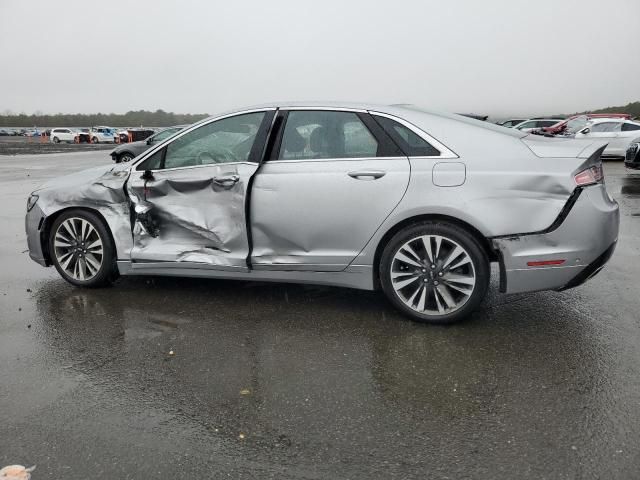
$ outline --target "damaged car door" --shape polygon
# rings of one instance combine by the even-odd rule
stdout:
[[[274,110],[265,110],[232,115],[201,125],[178,136],[137,165],[132,172],[126,188],[133,205],[132,214],[133,244],[131,255],[133,269],[161,267],[197,268],[246,271],[249,246],[245,210],[245,203],[249,182],[258,167]]]
[[[410,168],[408,159],[366,111],[291,109],[280,113],[284,126],[268,160],[262,165],[253,185],[251,205],[251,221],[253,245],[251,260],[254,269],[275,270],[340,271],[345,269],[364,247],[377,229],[402,199],[409,182]]]

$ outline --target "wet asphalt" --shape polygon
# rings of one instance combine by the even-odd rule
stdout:
[[[32,479],[220,478],[331,479],[425,478],[434,479],[633,479],[640,475],[640,173],[628,173],[619,161],[606,163],[607,186],[622,208],[619,246],[605,271],[575,290],[506,296],[497,293],[497,278],[480,311],[464,323],[448,327],[427,326],[404,319],[377,293],[335,288],[226,281],[139,277],[122,278],[111,289],[81,290],[65,283],[52,268],[45,269],[28,259],[23,223],[27,194],[47,178],[109,161],[106,151],[71,154],[0,157],[0,466],[11,464],[38,465]]]

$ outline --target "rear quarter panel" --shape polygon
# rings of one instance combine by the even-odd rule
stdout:
[[[460,158],[448,159],[411,157],[411,176],[407,192],[398,206],[380,227],[353,263],[357,265],[373,265],[376,250],[385,233],[401,222],[419,215],[443,215],[452,217],[470,225],[487,237],[524,233],[542,230],[550,226],[558,215],[575,187],[571,174],[579,160],[564,158],[542,158],[535,156],[519,137],[479,128],[469,125],[451,125],[446,122],[434,122],[432,129],[426,122],[419,124],[420,118],[414,118],[409,120],[453,150]],[[462,185],[453,187],[438,187],[433,182],[433,168],[435,163],[460,162],[466,166],[466,179]]]

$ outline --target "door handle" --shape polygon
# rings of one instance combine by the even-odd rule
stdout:
[[[213,181],[215,184],[225,188],[230,188],[238,182],[240,178],[239,175],[230,175],[218,177],[213,177]]]
[[[374,180],[383,177],[386,173],[385,171],[377,170],[363,170],[361,171],[353,171],[348,173],[349,176],[356,179],[365,180]]]

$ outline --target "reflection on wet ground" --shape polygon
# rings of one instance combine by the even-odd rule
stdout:
[[[506,297],[498,294],[495,282],[480,311],[465,323],[448,327],[425,326],[403,319],[379,294],[338,288],[170,278],[123,278],[111,289],[77,290],[16,252],[21,246],[15,219],[8,220],[0,250],[9,267],[1,282],[0,309],[4,316],[0,325],[0,419],[8,434],[0,436],[0,463],[38,464],[39,478],[128,478],[134,471],[138,478],[214,478],[223,476],[257,478],[633,478],[638,472],[640,368],[638,263],[640,222],[629,215],[640,210],[636,181],[615,165],[607,164],[607,187],[621,204],[623,220],[619,245],[610,265],[587,285],[564,293],[547,292]]]

